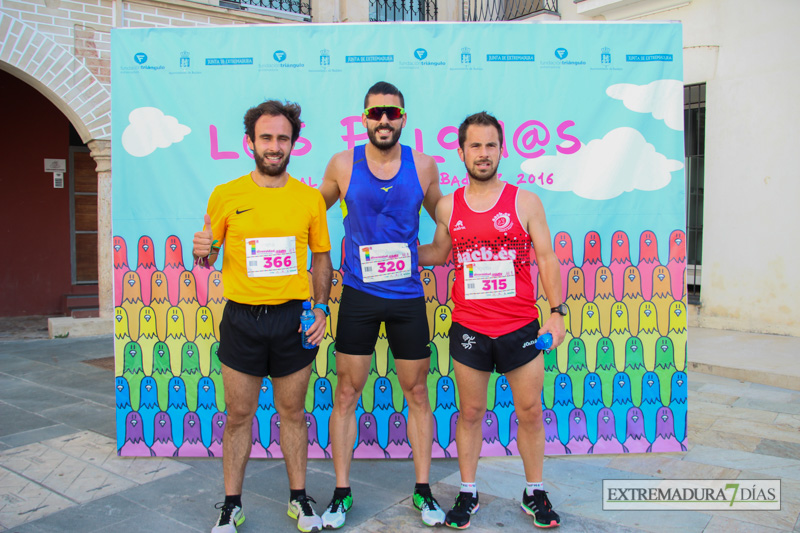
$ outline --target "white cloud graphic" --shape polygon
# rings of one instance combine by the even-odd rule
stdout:
[[[191,129],[187,126],[180,124],[176,118],[164,114],[160,109],[152,107],[142,107],[133,110],[129,115],[129,124],[125,129],[122,135],[122,145],[129,154],[136,157],[143,157],[149,155],[158,148],[166,148],[173,144],[182,141],[184,137],[190,133]]]
[[[523,162],[521,169],[528,174],[538,175],[542,173],[546,176],[552,174],[553,183],[540,185],[543,189],[555,191],[571,191],[583,198],[595,200],[609,200],[632,190],[652,191],[660,189],[668,185],[671,179],[671,172],[683,169],[683,162],[671,160],[656,151],[654,146],[648,143],[638,130],[626,126],[609,131],[602,139],[592,140],[575,154],[567,155],[545,156]]]
[[[668,127],[674,130],[683,131],[683,83],[678,80],[663,79],[652,82],[646,85],[622,84],[613,85],[607,88],[606,94],[615,99],[621,100],[628,109],[641,113],[649,113],[658,120],[663,120]]]

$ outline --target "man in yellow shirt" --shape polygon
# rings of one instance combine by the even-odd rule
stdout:
[[[289,516],[298,520],[297,529],[306,532],[322,530],[322,522],[309,503],[315,501],[305,493],[308,433],[304,413],[304,401],[317,348],[304,349],[301,342],[300,319],[302,304],[310,295],[306,266],[309,248],[312,253],[312,280],[315,300],[314,313],[316,319],[306,335],[311,344],[318,346],[324,335],[332,273],[325,201],[318,191],[292,178],[286,169],[301,127],[299,105],[270,100],[246,111],[244,119],[248,145],[254,156],[257,168],[248,174],[216,187],[210,197],[203,231],[195,233],[193,252],[195,259],[213,264],[219,251],[217,244],[224,246],[223,267],[224,296],[228,299],[220,325],[219,359],[221,363],[227,409],[227,420],[223,440],[223,472],[226,498],[212,533],[236,533],[236,527],[244,521],[241,498],[243,480],[252,445],[252,425],[263,377],[272,377],[275,405],[280,418],[280,442],[286,465],[290,489]]]

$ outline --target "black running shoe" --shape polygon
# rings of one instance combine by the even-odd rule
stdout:
[[[532,496],[528,496],[527,491],[523,492],[521,508],[528,514],[534,517],[534,526],[541,528],[548,528],[560,526],[560,516],[554,511],[545,491],[541,490],[534,490]]]
[[[470,517],[479,510],[479,498],[477,492],[475,496],[468,492],[460,492],[457,497],[453,508],[447,512],[445,519],[445,524],[450,527],[458,529],[466,529],[470,524]]]

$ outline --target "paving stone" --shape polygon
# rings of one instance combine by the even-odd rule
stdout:
[[[45,440],[75,433],[76,429],[70,426],[63,424],[55,424],[50,426],[8,435],[0,439],[2,443],[10,448],[23,446]]]
[[[773,412],[737,407],[701,401],[689,401],[688,416],[691,419],[695,414],[702,413],[703,416],[710,417],[717,419],[722,418],[732,418],[751,421],[768,423],[773,421],[777,415]]]
[[[224,491],[221,478],[218,485],[213,484],[190,469],[164,478],[153,484],[139,485],[120,493],[121,497],[128,499],[146,508],[153,514],[174,517],[186,526],[203,531],[209,531],[220,512],[213,507],[216,503],[224,500]],[[264,499],[257,497],[248,491],[246,484],[243,496],[243,507],[249,510],[254,500],[263,503]],[[154,529],[133,529],[133,531],[152,531],[156,532],[172,531],[162,526]],[[255,528],[249,531],[260,531]]]
[[[768,394],[765,399],[743,398],[736,400],[733,404],[734,407],[742,407],[779,413],[800,414],[800,401],[794,400],[787,402],[770,401],[768,396]]]
[[[699,390],[697,391],[692,391],[689,395],[690,403],[694,401],[700,401],[724,405],[731,405],[740,399],[738,396],[709,392],[704,392]]]
[[[181,533],[196,533],[199,531],[208,531],[213,526],[213,522],[200,529],[189,526],[170,517],[157,513],[148,513],[119,523],[95,530],[93,533],[119,533],[120,531],[129,532],[158,532]]]
[[[588,455],[572,455],[568,457],[566,456],[545,456],[545,466],[550,461],[575,461],[584,463],[588,465],[601,467],[606,466],[609,462],[618,457],[626,455],[626,454],[592,454]]]
[[[775,425],[782,429],[793,429],[800,432],[800,414],[793,414],[781,413],[776,416],[774,421]]]
[[[2,370],[4,374],[19,378],[26,378],[27,376],[41,372],[52,372],[58,369],[56,366],[30,360],[26,358],[22,357],[9,356],[3,355],[2,360]]]
[[[800,444],[793,443],[782,441],[778,441],[770,439],[762,439],[757,447],[753,451],[756,453],[766,455],[791,459],[800,459]]]
[[[710,427],[717,419],[714,417],[699,413],[691,413],[687,418],[687,424],[689,428],[700,429],[706,429]],[[691,405],[691,399],[688,404]]]
[[[25,380],[15,380],[15,383],[8,384],[2,394],[4,402],[26,411],[39,414],[43,411],[57,405],[68,405],[82,402],[84,399],[76,395],[68,394],[50,389]]]
[[[149,511],[145,508],[118,495],[112,495],[81,505],[74,505],[62,511],[48,516],[14,529],[14,533],[26,533],[31,532],[42,533],[93,532],[100,529],[112,526],[118,526],[126,520],[142,516]],[[119,532],[137,531],[140,529],[125,529],[119,528]]]
[[[750,388],[749,383],[730,380],[730,383],[708,383],[703,386],[699,390],[703,392],[707,392],[731,395],[737,395],[744,398],[748,398],[758,400],[767,400],[781,402],[790,402],[794,399],[794,394],[785,389],[781,389],[776,387],[770,387],[773,391],[766,389],[756,389]]]
[[[738,476],[740,470],[709,465],[653,454],[644,455],[637,454],[616,459],[610,462],[608,467],[629,472],[675,479],[732,479]]]
[[[721,516],[727,519],[732,520],[740,521],[749,525],[751,531],[761,527],[772,528],[785,531],[793,528],[800,513],[800,503],[788,502],[784,500],[781,503],[781,509],[777,511],[709,511],[713,516]]]
[[[685,455],[685,460],[735,469],[744,470],[762,471],[769,468],[789,468],[798,465],[798,461],[786,458],[776,457],[743,451],[729,450],[698,445]]]
[[[38,443],[16,448],[0,453],[0,466],[27,478],[75,502],[83,503],[122,491],[135,485],[133,482],[42,444]]]
[[[7,528],[14,528],[21,524],[43,517],[75,505],[73,501],[61,496],[34,482],[4,468],[0,468],[0,527]]]
[[[52,420],[36,414],[20,409],[9,404],[4,401],[0,401],[0,419],[2,422],[0,425],[0,438],[19,433],[51,426],[56,424]]]
[[[33,382],[46,387],[51,390],[57,391],[100,403],[106,405],[113,406],[115,398],[113,379],[99,379],[97,375],[64,371],[53,366],[54,369],[27,374],[23,377]]]
[[[577,514],[587,519],[600,520],[627,527],[660,533],[667,531],[684,532],[702,532],[711,519],[711,515],[702,512],[646,511],[603,511],[601,490],[598,490],[591,501],[570,502],[561,508],[568,508],[571,513]]]
[[[703,533],[752,533],[754,530],[754,524],[742,521],[726,515],[715,515],[708,524]],[[768,527],[760,524],[758,530],[764,533],[775,533],[786,530]]]
[[[130,480],[138,484],[148,483],[179,472],[189,469],[189,466],[167,458],[147,458],[121,457],[117,456],[116,444],[114,440],[96,433],[86,431],[80,433],[45,441],[41,443],[58,450],[72,457],[79,459]]]
[[[796,443],[800,443],[800,431],[792,428],[784,428],[772,423],[762,423],[749,420],[724,418],[720,418],[713,423],[710,429],[730,433],[736,433],[749,436],[754,436],[776,440]]]
[[[93,431],[110,438],[116,438],[115,411],[114,407],[102,405],[92,401],[84,401],[79,403],[65,406],[60,406],[42,411],[42,416],[67,424],[77,429]]]
[[[704,429],[698,429],[694,428],[690,425],[687,433],[689,441],[689,450],[698,444],[710,447],[753,452],[763,440],[759,437],[750,436]]]

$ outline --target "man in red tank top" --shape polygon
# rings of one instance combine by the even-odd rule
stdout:
[[[447,526],[464,529],[479,506],[475,478],[482,442],[482,426],[487,403],[487,387],[492,371],[503,373],[511,386],[518,423],[517,443],[524,467],[527,485],[522,497],[522,509],[534,518],[534,525],[545,528],[558,526],[561,520],[549,502],[542,480],[545,434],[543,425],[541,400],[544,372],[543,358],[534,344],[538,335],[552,333],[554,349],[564,340],[566,307],[561,301],[561,280],[542,203],[537,195],[501,181],[496,174],[504,144],[502,128],[495,117],[484,112],[469,116],[459,127],[459,154],[467,169],[469,184],[442,198],[436,206],[436,230],[432,244],[419,246],[419,265],[444,265],[452,249],[455,267],[453,323],[449,337],[460,403],[460,414],[456,431],[456,440],[461,478],[461,490],[445,521]],[[543,287],[549,302],[555,304],[547,321],[540,329],[530,268],[531,245],[535,251]]]

